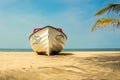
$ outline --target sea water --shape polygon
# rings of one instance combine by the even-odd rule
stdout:
[[[63,49],[62,51],[66,52],[70,52],[81,51],[120,51],[120,48],[94,48],[90,49],[92,48],[86,48],[88,49],[84,48],[82,49]],[[1,48],[0,51],[1,52],[33,52],[33,50],[31,49],[15,49],[3,48],[5,49]]]

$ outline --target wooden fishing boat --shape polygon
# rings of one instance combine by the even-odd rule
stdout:
[[[63,32],[61,28],[55,28],[51,26],[46,26],[42,28],[35,28],[32,34],[31,34],[29,38],[31,46],[33,50],[34,51],[40,54],[47,54],[45,55],[57,54],[62,51],[66,42],[67,38],[67,37]]]

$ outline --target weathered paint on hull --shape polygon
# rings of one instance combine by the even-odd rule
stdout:
[[[62,48],[63,49],[67,39],[66,35],[62,32],[61,32],[54,28],[49,26],[45,27],[41,30],[34,33],[29,37],[31,46],[34,51],[41,54],[45,54],[49,55],[54,54],[58,54],[61,50],[62,52]]]

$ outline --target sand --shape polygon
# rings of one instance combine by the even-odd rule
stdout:
[[[37,55],[36,53],[32,52],[0,52],[0,80],[120,80],[120,52],[115,51],[113,52],[61,52],[60,55],[54,55],[50,56],[42,55]]]

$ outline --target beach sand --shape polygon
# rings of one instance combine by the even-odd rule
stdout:
[[[0,52],[0,80],[120,80],[120,52],[118,51],[114,51],[112,52],[62,52],[58,55],[47,56],[45,55],[37,55],[36,53],[32,52]]]

